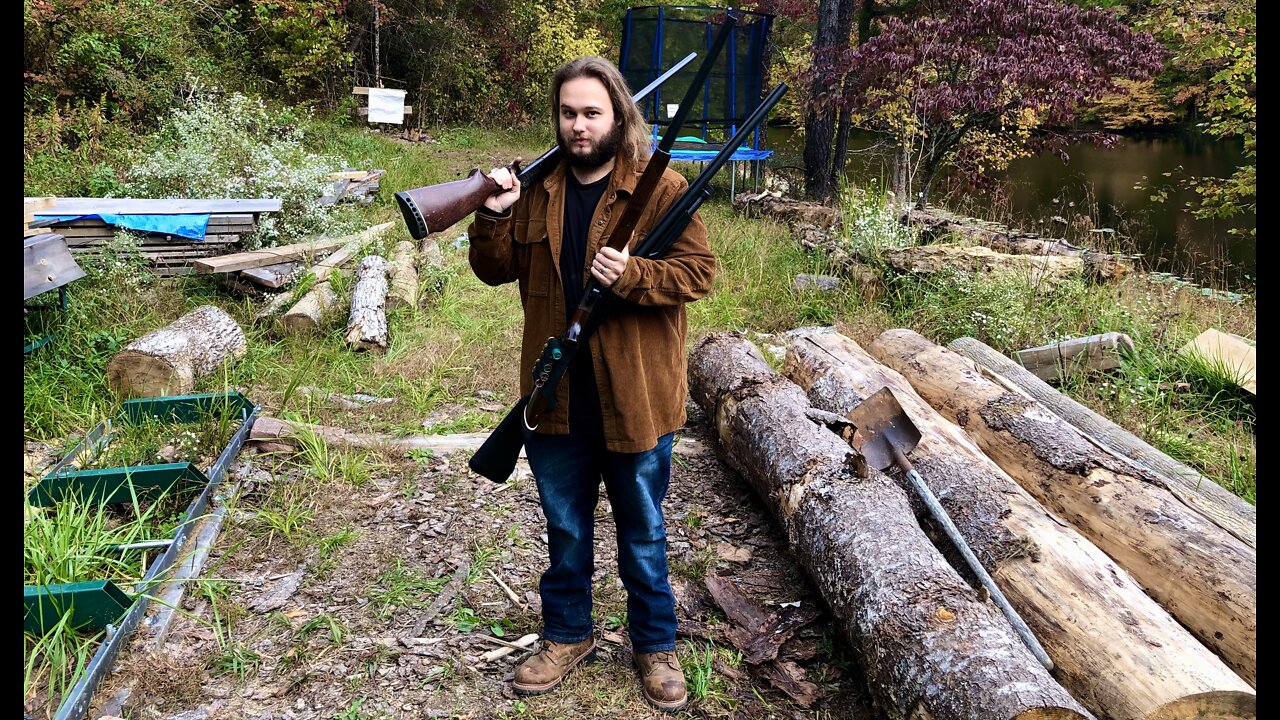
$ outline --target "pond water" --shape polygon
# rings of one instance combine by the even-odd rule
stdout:
[[[1086,242],[1101,249],[1140,254],[1146,269],[1169,272],[1211,287],[1232,289],[1251,288],[1256,280],[1256,238],[1230,233],[1233,228],[1255,228],[1257,218],[1252,214],[1224,220],[1197,220],[1183,208],[1196,194],[1176,189],[1177,170],[1192,176],[1227,176],[1245,160],[1240,143],[1212,139],[1199,133],[1127,135],[1110,151],[1084,142],[1067,147],[1068,163],[1051,154],[1017,160],[1001,175],[998,192],[950,191],[937,181],[929,201],[956,211],[999,220],[1040,234]],[[873,180],[881,183],[889,177],[885,160],[887,149],[876,135],[860,133],[851,138],[851,158],[845,173],[853,183],[865,186]],[[769,166],[803,167],[802,148],[792,128],[769,128],[769,147],[779,152]],[[1169,199],[1163,203],[1150,200],[1151,189],[1135,189],[1145,176],[1151,186],[1169,188]]]

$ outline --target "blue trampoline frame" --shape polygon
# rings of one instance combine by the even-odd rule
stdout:
[[[633,38],[633,12],[643,10],[657,10],[656,26],[648,68],[644,68],[653,79],[662,71],[664,36],[667,7],[683,10],[705,11],[708,16],[731,11],[743,16],[759,18],[758,22],[739,26],[729,39],[725,54],[728,67],[726,89],[727,123],[713,125],[709,117],[712,78],[704,84],[701,130],[703,140],[712,126],[723,128],[727,138],[737,131],[736,123],[750,114],[750,107],[739,117],[734,117],[737,107],[737,54],[740,34],[750,33],[751,43],[748,47],[752,62],[764,65],[764,51],[774,16],[770,14],[712,6],[652,6],[629,7],[625,19],[618,66],[625,72]],[[730,158],[731,170],[731,197],[736,190],[737,162],[746,162],[754,185],[758,185],[763,164],[775,152],[762,147],[764,123],[754,129],[750,147],[745,145],[736,150]],[[653,108],[652,119],[646,117],[652,128],[652,138],[655,148],[659,138],[661,91],[659,87],[644,104],[642,111],[647,117],[649,108]],[[709,161],[717,154],[715,149],[704,150],[685,148],[676,148],[671,151],[671,160],[704,163]],[[705,21],[703,51],[711,44],[713,23]],[[755,88],[758,102],[762,94],[764,69]]]

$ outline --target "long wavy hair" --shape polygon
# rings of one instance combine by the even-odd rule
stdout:
[[[650,155],[650,140],[648,127],[641,113],[632,100],[630,91],[621,73],[613,63],[601,57],[585,56],[570,61],[558,69],[554,76],[550,93],[553,128],[558,128],[560,97],[560,89],[566,81],[583,77],[590,77],[599,80],[607,90],[615,116],[615,121],[619,122],[622,135],[619,154],[627,157],[633,162],[642,161]]]

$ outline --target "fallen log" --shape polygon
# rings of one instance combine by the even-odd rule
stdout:
[[[1050,514],[979,449],[962,431],[923,402],[903,376],[876,361],[852,340],[838,334],[810,334],[797,338],[788,350],[783,371],[809,393],[809,400],[820,409],[844,415],[880,388],[890,386],[924,437],[910,455],[915,468],[934,492],[980,560],[1053,659],[1056,677],[1098,717],[1121,719],[1142,718],[1254,718],[1256,697],[1251,688],[1153,601],[1127,573],[1073,528]]]
[[[1094,446],[1074,427],[1025,394],[1009,390],[981,375],[967,359],[909,330],[890,330],[881,334],[869,349],[879,361],[901,373],[923,399],[947,419],[958,423],[983,451],[1043,505],[1065,519],[1127,571],[1160,604],[1251,684],[1256,682],[1256,552],[1184,504],[1161,486],[1159,478]]]
[[[1117,279],[1133,269],[1131,264],[1113,255],[1091,251],[1086,248],[1074,246],[1061,239],[1039,237],[1033,234],[1011,229],[996,223],[959,216],[937,208],[930,207],[926,209],[912,209],[900,217],[901,223],[918,230],[923,243],[932,243],[951,236],[974,242],[1001,253],[1017,255],[1053,255],[1082,258],[1087,274],[1096,280],[1104,281]]]
[[[197,379],[226,364],[234,363],[247,353],[247,343],[243,331],[232,317],[217,307],[206,305],[192,310],[168,325],[136,339],[112,357],[107,366],[108,385],[121,397],[151,397],[192,393]]]
[[[358,350],[384,352],[388,345],[388,329],[385,311],[390,265],[384,258],[375,255],[365,257],[359,265],[355,287],[352,294],[351,309],[345,337],[346,344]]]
[[[704,337],[691,352],[689,370],[691,394],[715,422],[724,457],[771,507],[787,534],[789,542],[840,623],[844,635],[860,655],[873,697],[887,717],[948,719],[1079,718],[1090,716],[1037,662],[994,607],[980,599],[930,543],[915,520],[904,491],[882,473],[870,470],[863,479],[850,472],[851,447],[806,417],[809,404],[801,390],[772,371],[754,346],[738,334]]]
[[[1046,381],[1055,381],[1079,373],[1114,369],[1121,366],[1121,355],[1133,355],[1135,347],[1132,341],[1125,333],[1111,332],[1057,342],[1022,350],[1016,353],[1017,360],[1029,371],[1037,377]]]
[[[954,340],[948,347],[979,364],[988,376],[1007,387],[1019,389],[1044,405],[1080,430],[1094,442],[1160,476],[1165,486],[1185,504],[1193,508],[1252,548],[1256,548],[1256,508],[1187,465],[1173,459],[1113,422],[1071,399],[1037,378],[1003,355],[976,339],[967,337]]]
[[[339,297],[328,281],[315,284],[288,312],[281,316],[281,324],[288,333],[306,333],[317,332],[325,323],[340,307]]]
[[[1085,268],[1080,257],[1017,255],[1004,254],[982,246],[951,246],[932,245],[883,250],[881,256],[889,266],[902,273],[933,274],[948,271],[981,275],[993,275],[1023,279],[1032,284],[1051,283],[1080,276]]]
[[[392,261],[393,267],[390,287],[386,301],[386,309],[390,311],[406,307],[410,308],[417,307],[418,281],[416,256],[413,243],[409,241],[400,241],[397,245]]]
[[[733,203],[745,217],[768,217],[789,225],[798,224],[812,224],[822,228],[839,228],[841,221],[841,213],[839,209],[818,203],[782,197],[766,191],[758,194],[743,193],[736,196]]]

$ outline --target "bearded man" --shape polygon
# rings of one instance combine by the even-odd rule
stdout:
[[[650,154],[649,134],[619,70],[606,59],[584,56],[565,64],[554,76],[550,94],[561,164],[541,183],[522,191],[513,173],[502,167],[488,173],[502,189],[487,200],[470,227],[470,265],[479,279],[493,286],[517,280],[524,312],[521,393],[528,394],[534,383],[529,373],[549,337],[563,335],[591,277],[622,300],[577,354],[558,392],[555,411],[545,414],[524,444],[547,522],[549,566],[540,579],[544,646],[516,669],[513,690],[524,696],[552,691],[572,668],[595,657],[591,580],[594,570],[594,519],[601,482],[607,492],[616,526],[619,576],[626,590],[628,630],[646,701],[671,713],[687,705],[687,688],[675,649],[676,618],[669,578],[662,504],[670,478],[673,435],[686,422],[686,304],[705,296],[711,289],[717,263],[706,242],[706,227],[697,214],[662,259],[632,258],[629,251],[688,185],[680,173],[666,169],[628,247],[620,252],[603,246],[627,205]]]

